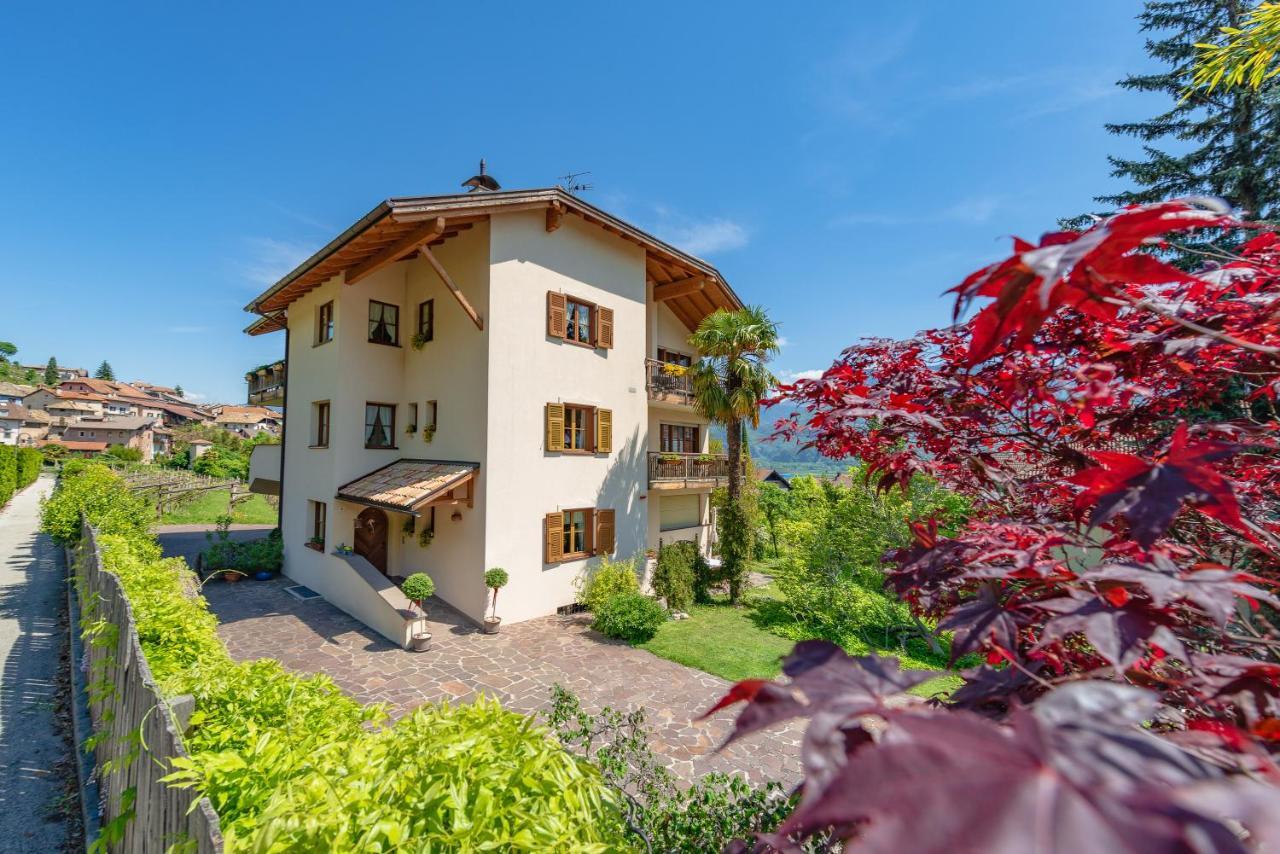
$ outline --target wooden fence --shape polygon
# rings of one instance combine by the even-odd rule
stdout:
[[[204,853],[223,851],[218,817],[207,798],[198,798],[193,790],[173,788],[159,781],[170,772],[170,758],[186,755],[176,708],[189,707],[190,697],[165,701],[158,691],[141,648],[131,609],[117,576],[102,569],[102,557],[93,529],[84,523],[76,568],[80,594],[82,628],[101,620],[113,626],[85,643],[90,712],[97,741],[95,750],[102,804],[102,826],[109,839],[115,829],[121,832],[109,850],[143,854],[166,852],[172,847]],[[132,818],[120,821],[132,811]]]
[[[157,518],[194,500],[207,492],[225,490],[230,491],[229,513],[237,502],[251,498],[247,485],[240,480],[212,478],[182,469],[162,470],[148,467],[143,469],[122,474],[126,486],[133,492],[147,498],[155,505]]]

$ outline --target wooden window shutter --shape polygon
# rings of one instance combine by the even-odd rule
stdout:
[[[607,409],[597,409],[595,421],[595,449],[596,453],[608,454],[612,453],[612,411]]]
[[[552,337],[565,338],[566,334],[567,315],[566,298],[563,293],[555,292],[547,292],[547,334]]]
[[[599,348],[611,349],[614,345],[614,314],[612,309],[598,306],[596,310],[596,320],[597,326],[595,338],[596,344]]]
[[[615,511],[611,509],[597,509],[594,514],[595,520],[595,554],[612,555],[616,548],[615,523]]]
[[[563,555],[563,515],[559,512],[547,514],[544,518],[544,563],[550,563],[561,562]]]
[[[546,434],[545,443],[547,451],[564,451],[565,413],[564,405],[560,403],[547,403],[545,413],[545,430]]]

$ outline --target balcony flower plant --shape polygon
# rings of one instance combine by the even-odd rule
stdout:
[[[426,601],[434,592],[435,586],[433,581],[426,573],[418,572],[412,574],[405,579],[401,587],[402,592],[411,602],[419,613],[420,617],[417,626],[412,634],[412,647],[414,651],[422,652],[430,649],[431,637],[426,620]]]
[[[424,426],[422,433],[423,439],[425,443],[431,443],[436,432],[436,425],[432,424]]]
[[[490,615],[484,619],[483,632],[489,634],[497,633],[501,619],[496,616],[496,605],[498,590],[506,585],[510,579],[506,569],[495,567],[485,571],[484,579],[486,587],[492,590],[492,603]]]

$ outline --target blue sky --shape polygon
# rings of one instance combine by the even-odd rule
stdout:
[[[765,305],[781,325],[786,344],[776,367],[784,377],[826,366],[841,349],[864,335],[902,336],[950,317],[942,291],[1007,248],[1006,234],[1038,235],[1062,216],[1095,209],[1091,197],[1116,189],[1105,155],[1135,150],[1102,130],[1105,121],[1148,117],[1165,104],[1117,89],[1115,79],[1150,67],[1134,19],[1140,3],[1098,0],[1072,2],[723,4],[314,3],[8,4],[0,14],[0,259],[0,339],[17,343],[22,360],[94,366],[107,357],[121,378],[176,384],[203,400],[241,401],[244,370],[281,354],[284,336],[246,337],[243,304],[386,196],[455,192],[483,155],[506,188],[548,186],[566,172],[591,170],[588,200],[713,261],[747,301]]]

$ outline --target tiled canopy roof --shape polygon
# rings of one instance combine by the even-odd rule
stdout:
[[[399,460],[374,471],[339,488],[336,498],[362,504],[376,506],[402,512],[413,513],[420,506],[464,484],[475,475],[479,467],[479,463],[424,460]]]

